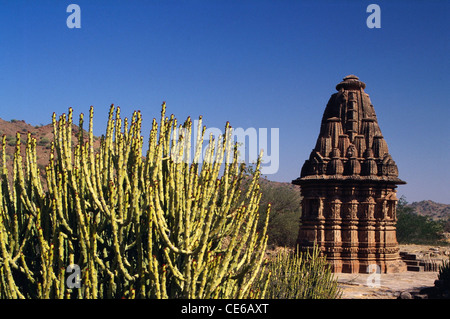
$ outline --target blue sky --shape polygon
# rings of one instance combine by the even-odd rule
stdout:
[[[168,113],[173,113],[180,121],[189,116],[196,118],[201,114],[207,127],[223,128],[227,120],[235,127],[279,128],[280,167],[277,173],[266,176],[271,180],[290,181],[298,177],[301,167],[315,145],[324,108],[336,85],[348,74],[356,74],[365,83],[391,154],[398,165],[401,178],[409,183],[397,189],[410,202],[429,199],[450,205],[450,110],[450,61],[450,1],[249,1],[194,1],[77,1],[11,1],[0,0],[0,119],[22,119],[34,125],[50,123],[52,112],[61,114],[73,107],[76,114],[88,112],[90,104],[95,107],[95,132],[102,135],[110,104],[119,105],[124,116],[130,116],[133,110],[141,110],[144,120],[144,129],[149,130],[153,117],[159,118],[161,101],[167,101]],[[81,29],[68,29],[66,7],[73,2],[81,7]],[[379,4],[381,11],[381,29],[368,29],[366,7],[372,3]]]

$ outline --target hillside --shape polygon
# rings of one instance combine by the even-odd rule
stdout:
[[[434,220],[439,220],[446,219],[450,218],[450,204],[445,204],[437,203],[430,200],[423,200],[425,201],[416,202],[406,205],[414,209],[414,213],[415,212],[420,215],[429,217]]]
[[[18,131],[23,145],[27,139],[27,133],[30,132],[31,136],[37,140],[36,151],[37,149],[37,162],[39,167],[44,167],[48,164],[51,142],[53,139],[53,130],[51,125],[40,126],[33,126],[21,120],[16,120],[6,121],[0,118],[0,136],[6,135],[6,145],[7,163],[9,164],[12,162],[15,150],[16,142],[16,134]]]
[[[32,137],[36,139],[36,146],[37,164],[43,174],[45,166],[48,164],[51,148],[51,143],[53,140],[53,126],[50,124],[33,126],[22,120],[16,120],[6,121],[0,118],[0,136],[6,136],[6,160],[10,174],[13,161],[16,144],[16,134],[20,133],[22,156],[25,156],[25,147],[28,131]],[[72,140],[76,143],[79,130],[77,125],[73,124],[72,131]],[[95,137],[95,143],[97,147],[99,144],[99,139]],[[85,139],[87,139],[87,132],[85,135]]]

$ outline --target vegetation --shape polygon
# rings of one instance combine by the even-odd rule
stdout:
[[[311,252],[303,252],[288,250],[284,250],[276,256],[274,260],[270,261],[267,268],[270,273],[270,280],[266,290],[266,297],[273,299],[331,299],[340,298],[341,292],[336,279],[331,271],[331,269],[325,258],[320,256],[319,250],[316,246]]]
[[[277,247],[285,247],[294,248],[296,247],[298,232],[300,224],[301,208],[301,202],[300,189],[296,186],[289,184],[269,181],[265,178],[261,178],[260,185],[262,196],[261,196],[259,212],[261,218],[258,227],[260,230],[264,226],[262,222],[265,218],[266,214],[264,207],[271,206],[270,212],[269,223],[267,232],[269,236],[268,243],[269,247],[273,249]],[[245,167],[245,172],[250,176],[254,175],[255,169],[253,164]],[[247,188],[251,179],[246,179],[243,184],[243,191]]]
[[[446,261],[445,260],[441,266],[440,266],[438,275],[438,279],[443,281],[443,287],[446,289],[450,289],[450,256]]]
[[[45,137],[44,137],[40,138],[40,139],[38,143],[38,145],[42,146],[46,146],[47,145],[51,143],[49,142],[51,142],[49,138]]]
[[[163,104],[160,124],[154,119],[148,142],[148,151],[144,155],[140,113],[135,112],[130,120],[120,118],[120,109],[111,107],[105,135],[100,138],[100,148],[95,148],[92,123],[94,109],[90,110],[88,133],[83,129],[84,115],[80,115],[79,129],[73,131],[72,111],[53,120],[54,141],[28,132],[25,154],[21,154],[21,134],[3,136],[0,173],[0,298],[289,298],[339,298],[340,292],[325,259],[315,250],[308,253],[294,252],[298,233],[301,210],[299,188],[288,184],[272,182],[260,178],[259,162],[250,167],[238,163],[237,145],[231,145],[229,125],[219,141],[210,140],[205,153],[203,142],[204,127],[192,128],[190,117],[181,126],[173,116],[166,117]],[[442,233],[450,229],[450,220],[438,221],[419,215],[402,197],[398,205],[397,239],[400,243],[441,244]],[[48,165],[37,164],[36,146],[44,146],[51,150]],[[70,264],[80,267],[79,288],[68,286],[71,271]],[[272,260],[264,263],[266,246],[286,248]],[[440,278],[449,278],[449,262],[440,268]],[[198,129],[198,140],[191,146],[189,137],[193,128]],[[15,154],[7,154],[6,145],[15,146]],[[200,152],[206,155],[201,166],[197,160]]]
[[[135,111],[130,123],[120,118],[120,109],[111,107],[106,132],[98,151],[94,151],[93,120],[93,107],[90,111],[88,141],[84,142],[83,130],[84,116],[80,116],[78,144],[72,143],[72,110],[56,119],[53,115],[54,139],[49,163],[46,168],[46,186],[41,181],[36,160],[36,141],[29,132],[26,144],[26,155],[22,157],[20,134],[17,135],[12,178],[8,172],[6,161],[6,137],[3,138],[0,197],[0,298],[239,298],[264,296],[264,289],[251,289],[256,281],[264,287],[263,264],[267,242],[268,211],[262,231],[257,232],[260,193],[259,180],[259,161],[245,193],[241,197],[241,183],[245,176],[244,167],[238,164],[236,147],[231,146],[231,130],[227,123],[225,135],[215,142],[211,137],[200,168],[198,157],[202,150],[204,128],[199,124],[192,164],[189,164],[191,124],[190,117],[180,126],[174,117],[166,117],[163,103],[160,125],[153,119],[146,156],[142,155],[141,114]],[[71,272],[80,269],[81,277],[68,284],[73,279]],[[225,162],[222,178],[218,176],[224,158]]]
[[[298,232],[300,224],[301,208],[301,200],[299,187],[282,183],[267,182],[263,180],[261,183],[261,189],[262,195],[260,205],[260,215],[264,217],[265,215],[264,207],[270,204],[271,208],[268,230],[269,239],[268,243],[272,248],[281,246],[282,247],[286,247],[295,248],[297,242]],[[263,227],[262,223],[259,227]]]
[[[407,244],[411,243],[418,244],[438,244],[442,243],[444,228],[444,224],[438,221],[434,221],[428,217],[419,215],[414,212],[414,209],[408,206],[406,201],[403,197],[398,201],[397,212],[398,219],[397,226],[397,239],[399,243]]]
[[[445,221],[445,219],[441,221],[444,232],[450,233],[450,215]]]
[[[10,135],[6,135],[8,136],[5,136],[5,140],[9,146],[15,146],[16,144],[16,140],[17,140],[15,136]]]

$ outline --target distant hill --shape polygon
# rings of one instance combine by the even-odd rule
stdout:
[[[21,120],[16,120],[6,121],[0,118],[0,136],[6,135],[6,145],[7,163],[11,165],[13,161],[16,143],[16,133],[19,132],[22,146],[22,156],[26,155],[24,149],[28,132],[30,132],[31,136],[35,138],[37,142],[36,148],[37,154],[37,162],[38,166],[43,168],[48,164],[51,142],[53,139],[53,132],[52,125],[43,125],[33,126]]]
[[[420,215],[429,217],[433,220],[447,219],[450,218],[450,204],[445,204],[437,203],[433,201],[429,200],[423,200],[425,201],[416,202],[406,205],[414,209],[415,212]]]
[[[48,164],[51,148],[51,143],[53,140],[53,127],[51,124],[45,125],[39,125],[33,126],[22,120],[16,120],[6,121],[0,118],[0,137],[6,136],[6,144],[7,164],[9,172],[11,173],[11,169],[14,157],[16,142],[16,136],[17,132],[20,133],[22,156],[25,157],[25,148],[28,132],[34,138],[36,139],[36,146],[37,164],[43,174],[45,166]],[[79,130],[77,125],[73,124],[72,131],[72,139],[74,144],[77,143],[77,134]],[[99,140],[95,137],[95,143],[97,147],[99,144]],[[85,135],[85,139],[87,139],[87,132]],[[0,147],[1,145],[1,138],[0,140]]]

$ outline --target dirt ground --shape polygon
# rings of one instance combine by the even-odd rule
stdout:
[[[342,291],[342,299],[396,299],[403,292],[411,292],[418,291],[422,288],[430,287],[434,287],[434,281],[438,279],[438,272],[420,271],[422,272],[412,271],[405,271],[407,272],[388,274],[335,274]],[[450,252],[450,246],[440,246],[408,245],[400,245],[400,251],[404,251],[410,253],[414,253],[426,257],[448,259]]]

